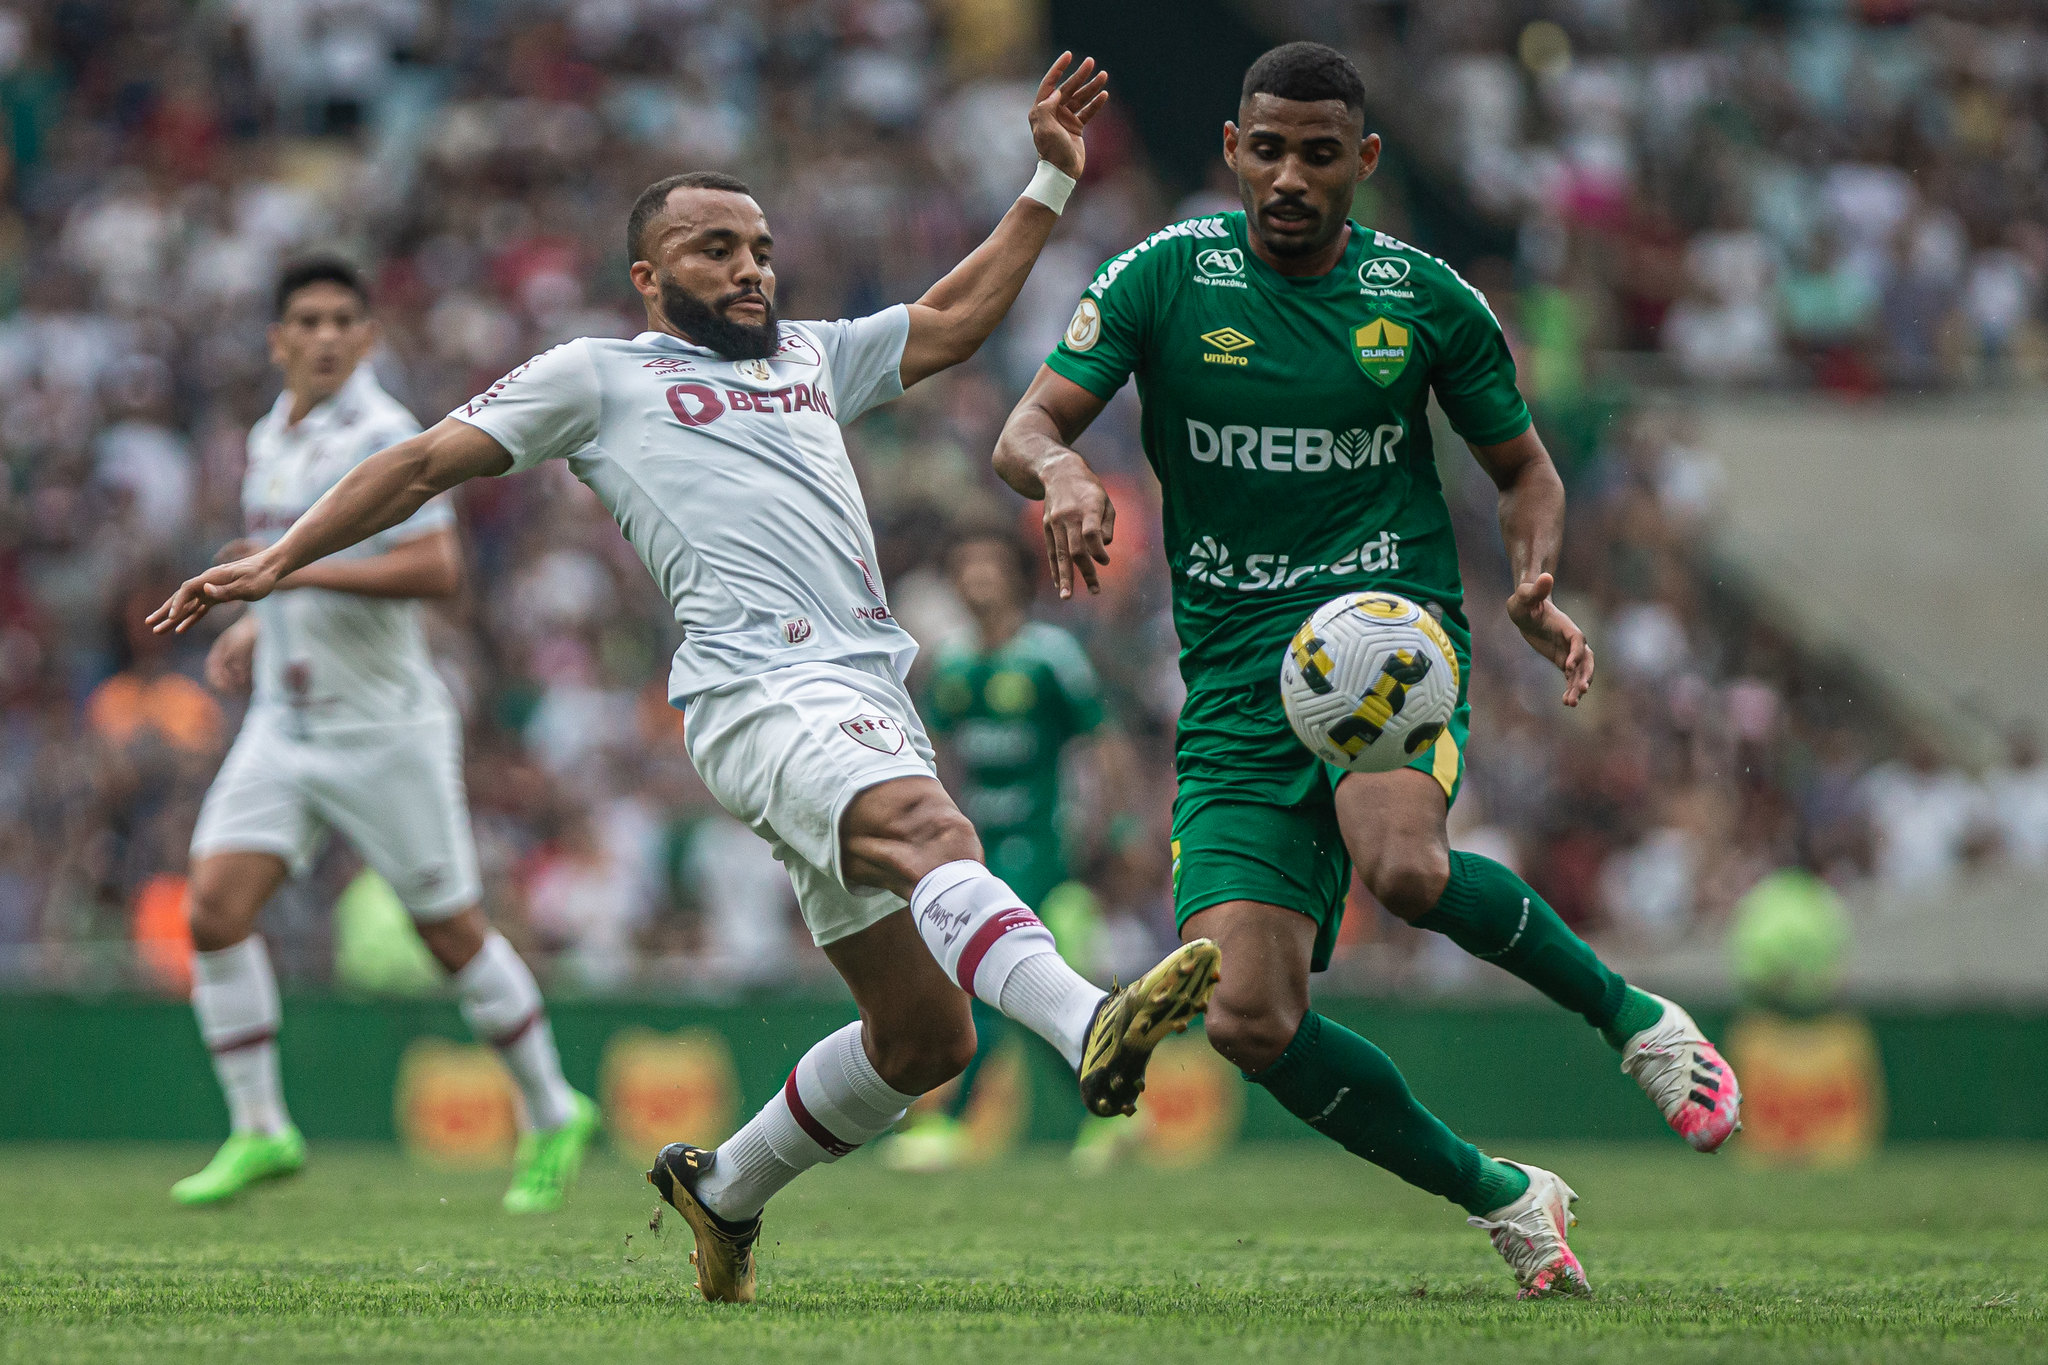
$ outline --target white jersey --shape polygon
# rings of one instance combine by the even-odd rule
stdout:
[[[302,740],[330,731],[413,720],[452,713],[452,702],[430,659],[416,602],[305,588],[279,591],[253,605],[258,627],[252,710],[275,711],[288,733]],[[275,540],[337,482],[367,457],[422,430],[412,414],[383,390],[365,362],[332,397],[312,408],[297,425],[288,424],[292,396],[288,390],[250,432],[243,502],[247,534],[267,543]],[[454,524],[447,499],[436,497],[407,520],[341,553],[347,558],[381,554],[410,539]]]
[[[492,435],[512,457],[514,471],[561,457],[604,504],[670,601],[686,636],[673,661],[669,694],[678,704],[709,688],[795,663],[880,657],[903,674],[917,648],[886,607],[865,507],[839,427],[902,392],[900,366],[910,320],[905,307],[851,321],[784,323],[772,359],[732,361],[666,333],[648,332],[629,340],[586,338],[570,341],[525,363],[450,415]]]

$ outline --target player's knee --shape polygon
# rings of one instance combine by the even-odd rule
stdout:
[[[1432,909],[1441,897],[1449,877],[1448,852],[1438,847],[1385,855],[1365,876],[1366,887],[1389,912],[1404,920],[1411,921]]]
[[[1300,1027],[1306,1006],[1279,1002],[1231,1002],[1219,998],[1213,1001],[1206,1015],[1205,1028],[1208,1039],[1217,1052],[1243,1071],[1256,1073],[1271,1065],[1283,1054]]]
[[[230,947],[247,937],[252,927],[253,918],[237,896],[219,882],[200,877],[194,879],[189,896],[190,928],[194,949],[209,953]]]
[[[982,846],[971,822],[949,801],[936,798],[918,803],[906,816],[903,828],[904,842],[919,852],[922,861],[929,861],[933,866],[963,859],[980,861],[982,854]]]

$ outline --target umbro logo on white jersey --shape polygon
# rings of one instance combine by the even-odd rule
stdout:
[[[874,714],[864,713],[841,723],[839,728],[855,741],[881,753],[894,754],[901,752],[905,742],[905,735],[899,723],[891,718]]]

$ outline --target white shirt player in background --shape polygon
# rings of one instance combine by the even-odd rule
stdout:
[[[849,322],[778,323],[771,235],[761,209],[740,181],[710,172],[671,177],[645,190],[626,222],[632,280],[644,303],[648,330],[630,340],[579,339],[527,362],[427,432],[365,461],[269,549],[191,579],[152,618],[160,629],[184,629],[217,602],[262,598],[305,566],[404,520],[454,484],[562,458],[605,504],[669,598],[685,634],[670,676],[694,764],[722,805],[769,840],[790,872],[808,926],[859,1002],[861,1018],[809,1050],[775,1099],[715,1152],[676,1142],[663,1150],[648,1177],[693,1226],[699,1290],[709,1299],[754,1297],[753,1248],[766,1199],[806,1168],[838,1157],[891,1128],[914,1098],[956,1076],[974,1051],[967,991],[1049,1039],[1079,1071],[1082,1096],[1097,1113],[1132,1112],[1153,1046],[1204,1006],[1217,978],[1214,945],[1189,943],[1130,987],[1108,996],[1065,966],[1044,926],[984,864],[974,830],[935,777],[929,743],[899,678],[916,647],[891,615],[840,425],[974,353],[1012,306],[1084,165],[1083,126],[1105,102],[1106,76],[1064,54],[1046,75],[1030,114],[1039,172],[989,238],[917,302]]]
[[[203,804],[193,838],[191,885],[195,1010],[229,1105],[233,1133],[208,1166],[172,1189],[180,1203],[211,1204],[304,1164],[304,1143],[286,1114],[277,1061],[278,993],[262,938],[252,933],[260,910],[287,877],[307,872],[330,830],[338,830],[395,890],[434,956],[457,981],[470,1027],[497,1046],[521,1088],[529,1131],[505,1205],[515,1212],[557,1207],[597,1126],[596,1106],[566,1085],[533,975],[481,913],[477,856],[463,787],[461,722],[426,648],[418,599],[449,596],[460,587],[462,558],[452,508],[436,497],[348,551],[296,570],[218,637],[206,663],[209,682],[226,693],[254,690],[244,725]],[[417,420],[380,387],[365,357],[377,338],[363,286],[347,262],[323,257],[290,266],[279,283],[270,352],[285,376],[284,392],[250,434],[243,506],[249,537],[223,552],[235,558],[269,544],[367,456],[419,434]]]

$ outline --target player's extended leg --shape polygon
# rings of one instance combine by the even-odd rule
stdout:
[[[172,1197],[189,1206],[227,1199],[257,1181],[298,1171],[304,1163],[305,1143],[288,1118],[281,1090],[276,1042],[280,1013],[276,981],[263,940],[252,931],[262,907],[287,877],[286,862],[273,853],[229,850],[197,858],[191,872],[191,926],[195,950],[192,1004],[231,1115],[231,1135],[205,1169],[174,1184]]]
[[[1200,938],[1185,943],[1130,986],[1106,993],[1075,971],[1059,953],[1053,935],[1016,893],[982,863],[982,849],[972,826],[936,779],[907,776],[863,790],[848,806],[840,823],[847,882],[877,886],[905,897],[921,937],[947,973],[961,988],[1047,1039],[1077,1071],[1083,1101],[1093,1114],[1133,1113],[1152,1051],[1170,1032],[1182,1030],[1204,1008],[1217,979],[1219,958],[1215,946]]]
[[[813,1046],[799,1061],[779,1093],[715,1152],[676,1142],[662,1150],[647,1178],[693,1227],[698,1286],[707,1301],[749,1302],[755,1297],[754,1247],[766,1201],[805,1170],[840,1158],[895,1126],[915,1098],[957,1076],[974,1053],[975,1039],[968,999],[941,971],[922,943],[907,911],[898,911],[824,949],[853,994],[862,1017]]]
[[[1307,983],[1317,924],[1296,911],[1250,901],[1230,901],[1197,911],[1183,925],[1183,936],[1206,935],[1217,943],[1231,967],[1210,1004],[1205,1028],[1213,1046],[1298,1118],[1355,1154],[1465,1208],[1474,1224],[1486,1228],[1515,1271],[1525,1297],[1586,1290],[1585,1274],[1565,1242],[1573,1193],[1551,1172],[1491,1158],[1460,1138],[1416,1100],[1394,1063],[1372,1043],[1310,1009]]]
[[[531,1128],[522,1137],[513,1181],[503,1199],[510,1212],[541,1212],[558,1208],[600,1126],[596,1103],[567,1085],[540,990],[528,966],[503,936],[490,927],[479,907],[471,906],[445,918],[415,921],[422,940],[458,986],[463,1015],[475,1035],[495,1048],[519,1087]]]
[[[1430,774],[1406,768],[1383,774],[1345,776],[1334,795],[1339,824],[1363,883],[1389,911],[1418,927],[1442,933],[1474,956],[1500,966],[1591,1023],[1623,1056],[1623,1067],[1658,1105],[1669,1126],[1698,1150],[1712,1153],[1739,1127],[1739,1089],[1733,1072],[1683,1008],[1627,984],[1514,872],[1491,859],[1449,849],[1444,788]]]

